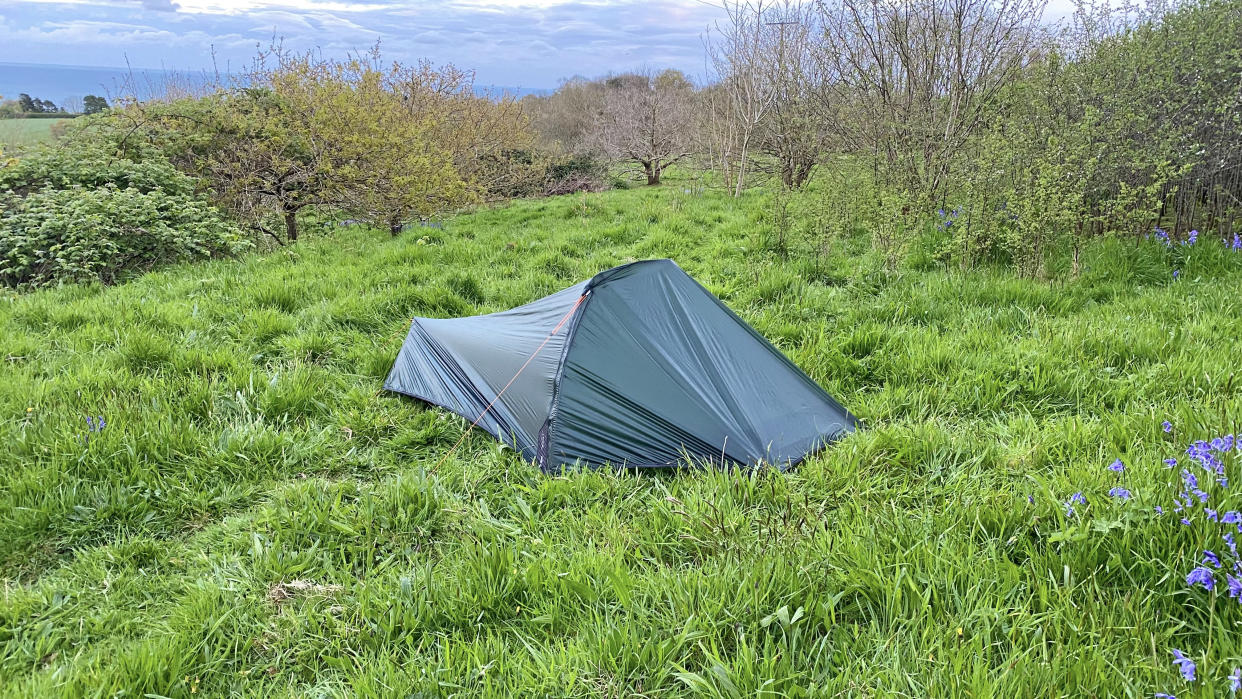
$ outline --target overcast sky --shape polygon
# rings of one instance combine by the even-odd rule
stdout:
[[[333,57],[368,48],[380,39],[386,57],[405,61],[423,57],[477,70],[479,83],[528,88],[549,88],[573,74],[589,76],[644,66],[679,68],[696,77],[703,73],[702,34],[722,14],[717,0],[291,0],[0,0],[0,61],[97,66],[123,66],[188,70],[211,68],[213,46],[220,69],[236,68],[275,36],[296,49],[317,47]]]

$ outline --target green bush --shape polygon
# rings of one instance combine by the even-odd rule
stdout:
[[[195,180],[175,170],[165,159],[139,161],[109,156],[95,145],[72,143],[42,151],[0,169],[0,284],[12,287],[35,287],[70,281],[113,283],[127,276],[179,261],[237,254],[249,246],[243,234],[195,191]]]
[[[196,197],[160,191],[144,192],[134,188],[120,189],[110,183],[98,189],[44,189],[24,197],[8,194],[0,195],[0,283],[9,286],[32,287],[67,281],[98,281],[110,284],[129,275],[174,262],[240,253],[248,244],[239,231],[221,217],[220,213]]]

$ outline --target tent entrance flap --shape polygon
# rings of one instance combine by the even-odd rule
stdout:
[[[570,466],[674,466],[689,458],[745,464],[789,465],[856,428],[857,420],[785,356],[670,260],[651,260],[616,267],[558,293],[510,311],[458,319],[415,319],[384,387],[439,405],[471,420],[548,471]]]

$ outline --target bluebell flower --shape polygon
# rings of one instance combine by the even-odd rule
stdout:
[[[1236,251],[1242,251],[1242,236],[1238,236],[1240,235],[1235,232],[1232,243],[1230,247]]]
[[[1035,500],[1033,496],[1028,494],[1027,499],[1028,503],[1033,505],[1034,503],[1035,505]]]
[[[1228,594],[1229,598],[1235,598],[1242,602],[1242,579],[1229,574],[1227,574]]]
[[[1211,521],[1217,521],[1218,517],[1216,510],[1209,508],[1205,508],[1204,511],[1207,518]]]
[[[1180,521],[1182,522],[1180,523],[1186,526],[1190,526],[1191,524],[1190,520],[1186,519],[1188,518],[1183,517]]]
[[[1199,233],[1197,230],[1192,230],[1190,233],[1188,238],[1185,242],[1185,244],[1190,245],[1194,245],[1197,241]]]
[[[1179,650],[1173,649],[1172,653],[1176,656],[1174,663],[1179,666],[1179,670],[1184,679],[1189,682],[1195,681],[1195,676],[1196,666],[1194,662],[1188,658]]]
[[[1121,459],[1116,459],[1113,463],[1108,466],[1108,470],[1115,472],[1121,472],[1125,470],[1125,466]]]
[[[1158,505],[1153,508],[1156,515],[1163,515],[1163,508]]]
[[[1225,513],[1221,518],[1220,522],[1226,524],[1232,524],[1242,522],[1242,515],[1237,511],[1232,511],[1232,510]]]
[[[1170,422],[1166,420],[1162,424],[1162,428],[1165,433],[1171,433],[1173,427]]]
[[[1178,698],[1174,695],[1166,693],[1157,692],[1154,696],[1157,699],[1176,699]]]
[[[1242,689],[1242,669],[1235,667],[1232,673],[1227,677],[1230,681],[1230,689],[1231,693],[1235,693],[1240,689]]]
[[[1171,468],[1176,467],[1178,463],[1176,458],[1170,458],[1163,460],[1167,468]]]
[[[1237,546],[1232,533],[1228,532],[1222,535],[1222,539],[1226,544],[1234,558],[1238,558]]]
[[[1180,270],[1174,270],[1172,275],[1175,280],[1179,278],[1180,274]]]
[[[1205,503],[1208,501],[1209,497],[1208,493],[1199,489],[1194,489],[1196,490],[1192,491],[1195,496],[1198,497],[1201,503]]]
[[[1081,492],[1075,492],[1065,504],[1067,518],[1075,513],[1074,504],[1086,504],[1087,502],[1085,498]]]
[[[1111,489],[1108,493],[1109,496],[1123,500],[1127,500],[1131,498],[1131,493],[1128,489],[1118,486]]]
[[[1196,489],[1198,486],[1197,478],[1192,473],[1187,470],[1183,469],[1182,476],[1188,490]]]
[[[1205,550],[1203,553],[1203,562],[1210,564],[1219,569],[1221,565],[1219,558],[1213,551]]]
[[[1198,566],[1189,573],[1186,578],[1187,585],[1192,587],[1196,585],[1201,585],[1206,590],[1212,590],[1215,584],[1214,575],[1211,569],[1202,566]]]

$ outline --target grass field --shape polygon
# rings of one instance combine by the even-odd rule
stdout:
[[[32,145],[48,140],[52,137],[52,126],[67,121],[67,119],[0,119],[0,146],[9,146],[20,147]]]
[[[1242,605],[1229,596],[1222,572],[1212,593],[1185,583],[1206,547],[1232,560],[1204,510],[1157,516],[1152,506],[1172,507],[1180,480],[1161,460],[1185,457],[1186,443],[1236,431],[1242,412],[1238,341],[1242,336],[1242,257],[1215,243],[1190,252],[1177,280],[1157,244],[1113,244],[1089,249],[1081,279],[1054,283],[1020,280],[1001,270],[962,272],[922,263],[890,272],[862,238],[842,241],[822,260],[798,247],[788,262],[766,250],[761,199],[691,194],[673,186],[521,202],[401,236],[350,229],[265,256],[172,268],[114,288],[72,287],[0,297],[0,508],[0,696],[505,696],[1153,696],[1228,696],[1227,675],[1242,655]],[[464,420],[379,390],[413,315],[451,316],[500,310],[546,295],[614,264],[670,256],[779,346],[867,425],[791,472],[540,473],[477,430],[433,477],[428,471],[462,433]],[[1242,499],[1203,475],[1201,485],[1222,514]],[[1197,684],[1182,681],[1171,649],[1197,660]],[[1129,501],[1106,494],[1120,483],[1135,494]],[[1238,483],[1237,455],[1223,459]],[[1064,507],[1076,491],[1090,504]]]

